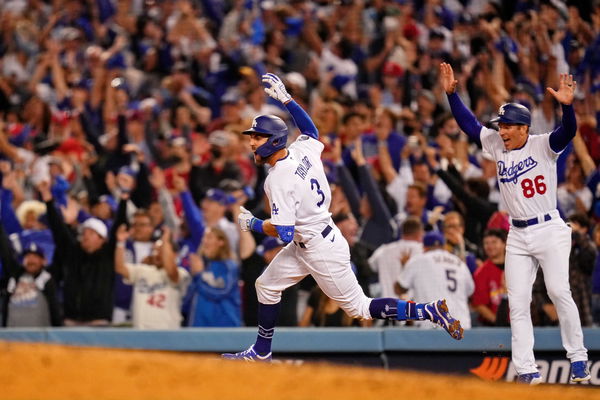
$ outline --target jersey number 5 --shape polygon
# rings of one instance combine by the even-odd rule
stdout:
[[[457,280],[455,275],[456,271],[457,270],[453,270],[447,269],[446,272],[446,276],[448,284],[447,285],[447,289],[451,292],[456,292],[457,288]]]
[[[527,198],[531,198],[537,193],[542,195],[546,192],[547,188],[544,182],[544,176],[538,174],[533,180],[529,179],[525,179],[521,182],[521,186],[523,190],[523,195]]]
[[[317,202],[317,206],[319,207],[324,203],[325,199],[325,195],[323,191],[321,190],[319,182],[315,179],[313,177],[310,181],[311,186],[311,190],[312,190],[316,189],[317,194],[320,196],[320,200]]]

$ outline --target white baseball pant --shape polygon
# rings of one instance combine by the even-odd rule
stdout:
[[[369,306],[372,299],[365,295],[356,278],[351,268],[349,246],[337,227],[330,223],[333,229],[324,239],[319,233],[301,246],[292,242],[287,245],[280,251],[256,281],[256,286],[258,301],[263,304],[277,304],[280,300],[282,291],[298,282],[310,273],[326,295],[336,301],[347,314],[354,318],[371,319]]]
[[[505,274],[508,291],[512,334],[512,359],[518,374],[537,372],[533,350],[534,342],[533,328],[530,311],[530,305],[532,298],[532,287],[536,277],[538,265],[542,267],[546,288],[549,296],[556,308],[559,319],[562,343],[571,362],[587,360],[587,352],[583,342],[583,337],[578,310],[572,297],[569,282],[569,258],[571,246],[571,228],[555,213],[552,220],[523,228],[511,227],[508,235],[505,265]]]

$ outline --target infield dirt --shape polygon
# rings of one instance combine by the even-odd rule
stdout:
[[[270,400],[283,399],[378,399],[478,400],[483,399],[514,400],[521,399],[561,400],[598,398],[596,390],[571,386],[545,385],[532,387],[508,383],[486,382],[478,379],[400,371],[387,371],[376,369],[320,364],[289,365],[281,364],[264,365],[220,360],[216,355],[179,354],[162,352],[70,347],[54,345],[0,342],[0,399],[70,400],[75,399],[114,400],[163,399],[169,400],[186,399],[266,399]]]

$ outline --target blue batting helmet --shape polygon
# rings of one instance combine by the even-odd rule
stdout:
[[[529,110],[524,106],[520,104],[516,103],[507,103],[502,105],[499,109],[497,118],[491,120],[490,122],[498,122],[510,124],[517,124],[531,126],[531,114]]]
[[[268,137],[268,141],[257,148],[256,153],[263,158],[267,158],[277,151],[281,149],[285,148],[287,142],[288,130],[284,121],[279,117],[271,115],[261,115],[254,118],[251,128],[241,133],[244,134],[255,134]]]

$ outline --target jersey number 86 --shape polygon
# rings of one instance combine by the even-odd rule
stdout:
[[[523,195],[527,198],[531,198],[537,193],[542,195],[546,192],[547,188],[544,182],[544,175],[538,175],[532,180],[528,178],[521,181],[521,187],[523,191]]]

